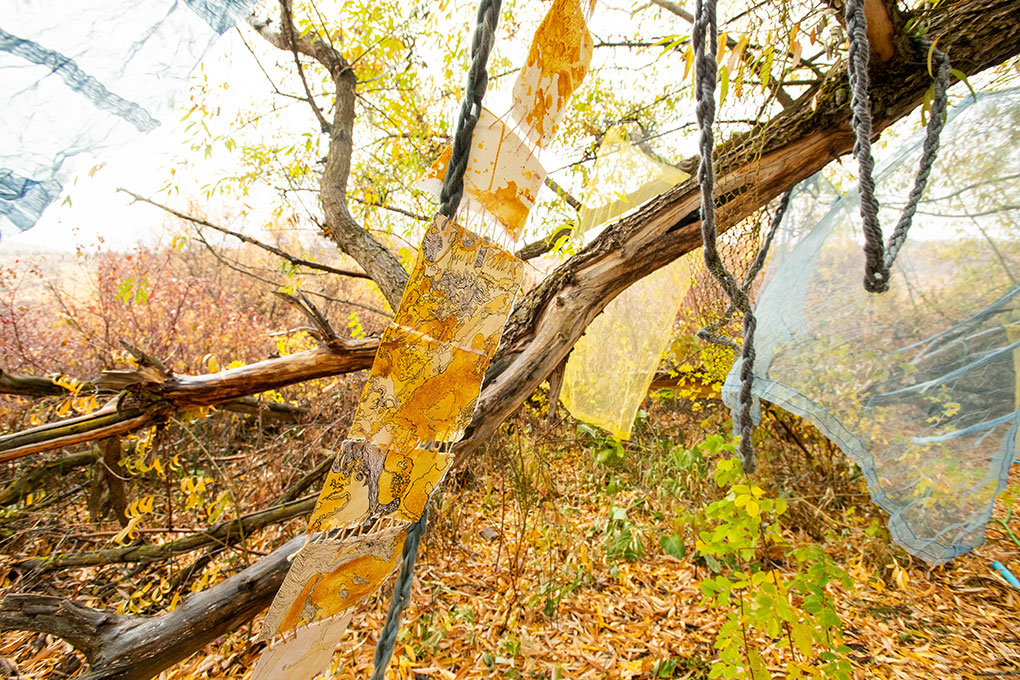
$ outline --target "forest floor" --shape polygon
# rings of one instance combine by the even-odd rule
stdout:
[[[717,653],[713,645],[727,612],[704,604],[698,581],[712,575],[704,560],[695,557],[691,499],[711,497],[712,478],[675,474],[654,450],[636,442],[626,462],[607,460],[590,438],[580,435],[521,450],[505,443],[490,454],[468,480],[462,472],[440,498],[417,569],[417,579],[389,676],[406,679],[529,678],[709,678]],[[984,678],[1020,676],[1020,594],[989,568],[996,559],[1020,574],[1020,550],[999,522],[991,524],[985,546],[942,567],[931,568],[889,544],[881,512],[873,508],[850,468],[818,457],[813,466],[833,483],[785,479],[784,492],[791,506],[783,530],[791,544],[817,543],[853,579],[852,589],[829,583],[827,590],[843,623],[843,635],[854,678]],[[332,679],[369,677],[375,641],[388,605],[389,585],[361,605],[333,658]],[[241,677],[253,665],[260,647],[250,643],[258,620],[159,676],[165,679]],[[58,638],[3,634],[0,655],[14,661],[23,677],[43,678],[69,647]],[[759,635],[750,640],[775,676],[781,678],[794,641],[781,635],[774,640]],[[265,533],[260,540],[266,548],[301,530],[301,520]],[[681,540],[681,560],[666,552],[659,538],[673,534]],[[785,573],[797,570],[796,563],[777,553],[772,567]],[[999,502],[998,516],[1012,522]]]

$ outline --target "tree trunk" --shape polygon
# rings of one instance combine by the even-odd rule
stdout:
[[[461,459],[479,448],[499,425],[557,367],[594,317],[631,283],[701,245],[698,211],[700,195],[694,178],[653,199],[636,212],[606,229],[590,246],[557,269],[519,302],[504,332],[498,356],[490,370],[469,435],[455,447]],[[176,611],[149,619],[129,619],[38,596],[9,596],[0,606],[0,627],[45,631],[65,638],[89,656],[94,671],[90,678],[144,679],[150,677],[247,620],[268,605],[288,566],[284,557],[304,540],[300,537],[224,583],[191,597]],[[719,146],[718,193],[720,230],[731,226],[853,148],[853,136],[849,127],[849,96],[845,71],[831,74],[771,122]],[[941,6],[932,19],[929,33],[952,58],[954,67],[970,75],[1020,54],[1020,0],[976,0]],[[872,96],[876,133],[911,111],[920,102],[931,81],[927,73],[924,50],[896,35],[894,56],[885,63],[876,62],[872,75]],[[689,159],[687,170],[693,170],[698,159]]]

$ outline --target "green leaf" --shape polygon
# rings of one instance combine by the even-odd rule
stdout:
[[[802,623],[795,623],[791,629],[791,635],[794,643],[801,654],[806,658],[810,656],[813,648],[813,636],[811,628],[807,625]]]
[[[679,534],[674,533],[671,535],[662,535],[659,540],[662,548],[667,554],[677,559],[682,559],[686,556],[687,550],[686,544]]]

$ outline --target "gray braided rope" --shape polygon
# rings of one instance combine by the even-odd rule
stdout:
[[[874,160],[871,151],[871,140],[873,129],[870,96],[869,59],[870,47],[864,10],[865,0],[847,0],[845,4],[845,21],[848,40],[848,71],[851,94],[851,123],[855,136],[853,154],[858,159],[859,171],[858,183],[866,265],[864,287],[868,292],[881,293],[889,289],[889,272],[903,244],[937,156],[940,133],[945,122],[951,69],[948,57],[940,51],[932,50],[938,64],[932,108],[917,174],[906,204],[887,246],[883,244],[883,235],[878,216],[879,206],[875,193]]]
[[[414,572],[414,566],[419,545],[426,529],[428,510],[427,505],[420,519],[408,526],[402,552],[400,568],[384,626],[380,634],[374,654],[374,669],[370,680],[384,680],[386,670],[391,659],[401,622],[402,614],[410,598]]]
[[[478,10],[476,26],[472,41],[472,60],[468,73],[466,90],[456,125],[450,159],[440,195],[439,212],[452,220],[464,194],[463,176],[469,160],[473,131],[480,117],[482,100],[487,88],[488,78],[486,66],[494,41],[502,0],[481,0]]]
[[[464,189],[463,177],[469,160],[473,131],[480,117],[482,100],[487,89],[488,78],[486,66],[494,41],[502,0],[481,0],[472,41],[472,60],[468,73],[466,90],[456,125],[450,158],[440,195],[439,212],[452,220],[462,199]],[[370,680],[383,680],[395,646],[403,612],[409,600],[418,548],[426,529],[428,512],[427,505],[420,519],[408,526],[401,558],[401,564],[386,619],[374,652],[374,669]]]
[[[756,470],[755,452],[751,442],[752,422],[751,416],[754,352],[753,341],[756,322],[749,304],[747,293],[726,268],[718,252],[714,197],[715,177],[713,159],[714,146],[715,94],[717,78],[717,64],[714,50],[718,42],[716,10],[716,0],[697,0],[691,43],[694,51],[696,116],[700,131],[699,149],[700,157],[698,176],[701,192],[701,228],[706,266],[729,297],[732,306],[744,313],[743,330],[744,336],[741,348],[741,372],[740,408],[736,424],[741,437],[738,450],[744,471],[749,474]]]

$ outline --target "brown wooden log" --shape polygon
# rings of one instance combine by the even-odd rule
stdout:
[[[132,384],[132,378],[124,372],[116,372],[117,384],[125,384],[133,396],[120,402],[119,407],[111,405],[94,413],[40,426],[0,437],[0,463],[36,453],[122,434],[159,422],[170,413],[190,407],[234,403],[250,395],[314,379],[349,373],[370,367],[379,343],[376,338],[330,344],[314,349],[274,358],[237,368],[200,376],[172,375],[161,382],[141,382]],[[241,402],[236,408],[244,408],[253,404]],[[33,384],[37,386],[47,379],[34,379]],[[154,373],[148,370],[144,376],[148,381]]]
[[[35,594],[11,594],[0,603],[0,630],[27,630],[56,635],[66,640],[86,657],[90,665],[86,680],[146,680],[200,650],[214,638],[234,630],[267,606],[282,583],[289,566],[288,558],[304,544],[305,536],[298,536],[255,564],[211,588],[190,596],[171,612],[153,617],[133,617],[85,607],[65,598]]]

